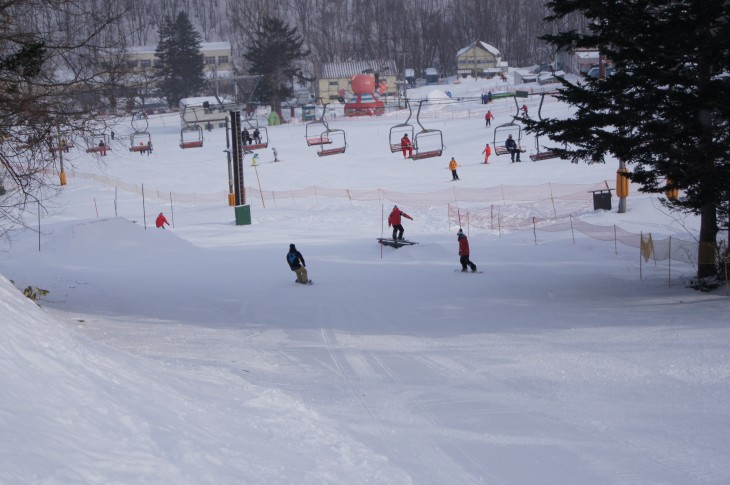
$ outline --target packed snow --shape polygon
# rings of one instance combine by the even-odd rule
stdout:
[[[437,194],[453,189],[550,184],[615,184],[616,161],[591,166],[553,159],[532,163],[524,153],[521,164],[493,155],[485,166],[481,152],[499,124],[508,122],[517,109],[511,98],[480,105],[481,92],[504,89],[501,81],[464,79],[460,83],[409,89],[412,100],[427,99],[420,120],[424,127],[443,131],[444,155],[415,162],[389,150],[389,128],[406,120],[407,110],[376,118],[345,119],[334,110],[327,117],[330,127],[347,131],[347,153],[321,158],[305,141],[305,123],[297,120],[268,128],[269,147],[243,160],[253,223],[236,226],[234,208],[227,206],[228,172],[224,129],[206,132],[203,148],[181,150],[178,114],[152,115],[148,122],[155,152],[148,156],[129,151],[130,118],[119,120],[112,149],[106,157],[85,153],[83,144],[64,155],[69,177],[59,200],[45,202],[38,234],[36,207],[27,216],[30,229],[15,231],[0,253],[0,483],[299,484],[719,484],[730,483],[730,336],[726,288],[703,294],[687,287],[695,267],[673,261],[641,262],[639,249],[566,231],[494,230],[463,224],[479,273],[460,273],[456,223]],[[670,213],[655,198],[632,189],[627,212],[595,210],[587,200],[566,208],[577,221],[692,241],[700,228],[697,218]],[[376,238],[391,235],[384,218],[395,203],[415,220],[404,220],[405,237],[420,244],[396,249],[379,245]],[[291,242],[303,253],[313,286],[298,285],[284,258]],[[369,201],[323,195],[312,187],[368,191],[383,196]],[[543,106],[542,116],[569,116],[570,109],[549,98]],[[21,294],[28,285],[50,291],[35,303]],[[460,181],[452,182],[447,166],[452,155],[458,161]],[[173,226],[155,229],[154,218],[162,211]],[[527,99],[531,115],[537,116],[540,96]],[[487,107],[497,116],[490,128],[484,126]],[[523,133],[523,144],[531,151],[535,139]]]

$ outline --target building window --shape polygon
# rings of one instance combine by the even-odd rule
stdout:
[[[330,80],[328,83],[328,84],[330,87],[335,86],[339,86],[339,81],[335,80],[334,81]]]
[[[161,67],[163,64],[161,59],[155,59],[153,62],[154,67]]]
[[[132,69],[137,68],[138,64],[139,63],[135,60],[130,60],[126,62],[127,67]]]
[[[227,56],[218,56],[218,64],[228,64],[229,62],[229,57]]]
[[[146,60],[140,60],[140,67],[143,68],[150,68],[152,64],[152,61],[148,59],[144,59]]]
[[[213,56],[206,56],[205,59],[205,64],[208,65],[215,64],[215,57]]]

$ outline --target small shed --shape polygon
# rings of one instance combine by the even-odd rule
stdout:
[[[438,71],[434,68],[430,67],[425,69],[425,76],[427,84],[437,84],[439,79]]]

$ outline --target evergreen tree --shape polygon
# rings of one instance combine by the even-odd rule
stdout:
[[[568,143],[573,147],[556,149],[562,158],[591,163],[603,163],[610,152],[634,170],[629,175],[631,180],[640,184],[642,192],[659,193],[666,191],[665,181],[683,191],[677,201],[662,199],[671,209],[697,214],[700,218],[698,278],[712,277],[715,273],[719,210],[727,200],[730,183],[730,75],[730,3],[726,0],[552,0],[547,4],[553,13],[546,20],[559,21],[572,14],[583,14],[590,22],[586,32],[566,31],[543,37],[558,49],[596,47],[616,68],[615,74],[604,79],[591,80],[576,85],[566,82],[559,98],[576,108],[574,117],[564,120],[526,121],[529,130],[548,135],[553,142]]]
[[[195,30],[186,13],[180,12],[174,22],[168,17],[160,24],[159,35],[160,41],[154,54],[160,61],[154,76],[159,80],[159,86],[170,107],[176,107],[179,103],[180,99],[197,95],[205,85],[205,79],[203,74],[204,60],[201,52],[201,35]]]
[[[280,19],[272,17],[264,16],[260,20],[253,35],[252,46],[244,56],[251,64],[250,73],[264,76],[257,87],[262,100],[267,101],[273,110],[281,115],[281,100],[292,96],[293,91],[291,82],[293,78],[303,79],[301,70],[292,63],[309,55],[309,51],[303,49],[303,41],[297,33],[296,28],[290,28]]]

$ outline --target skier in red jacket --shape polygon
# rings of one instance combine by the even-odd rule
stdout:
[[[395,204],[388,218],[388,225],[393,227],[393,240],[399,239],[403,240],[404,229],[401,223],[401,216],[411,220],[413,220],[413,218],[398,208]]]
[[[470,261],[469,256],[470,253],[468,240],[466,236],[460,228],[457,235],[459,245],[459,249],[460,261],[462,268],[462,272],[467,272],[467,266],[470,267],[472,272],[476,272],[477,268],[474,263]]]
[[[165,224],[169,225],[169,223],[165,217],[162,212],[160,212],[156,219],[156,223],[155,223],[157,228],[162,228],[164,229]]]

